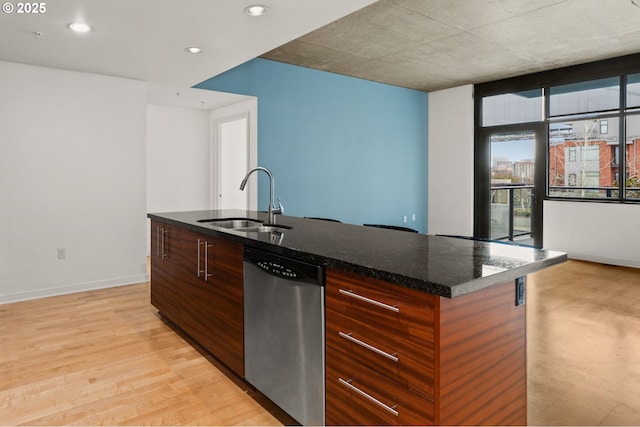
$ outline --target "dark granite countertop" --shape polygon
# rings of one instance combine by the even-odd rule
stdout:
[[[227,218],[252,218],[267,221],[267,214],[258,212],[239,210],[206,210],[147,214],[151,219],[184,227],[200,233],[220,236],[246,245],[315,264],[327,266],[391,282],[399,285],[450,298],[466,294],[492,285],[506,282],[553,265],[566,261],[567,257],[563,252],[540,250],[512,245],[421,234],[280,215],[275,216],[278,224],[293,227],[282,232],[262,233],[250,233],[215,227],[215,223],[197,222],[204,219]]]

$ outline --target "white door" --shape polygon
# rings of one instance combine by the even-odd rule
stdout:
[[[257,181],[254,173],[250,178],[249,182],[244,191],[239,191],[240,184],[247,171],[257,165],[257,99],[253,98],[245,101],[211,111],[211,158],[210,169],[211,173],[210,202],[211,209],[230,209],[257,210]]]
[[[248,121],[246,117],[223,122],[218,122],[218,146],[219,150],[218,173],[218,205],[219,209],[247,209],[247,193],[239,189],[240,184],[246,173],[247,169],[248,139]]]

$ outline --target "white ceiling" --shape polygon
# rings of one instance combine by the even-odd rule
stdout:
[[[45,0],[46,12],[39,14],[17,14],[14,6],[13,13],[0,13],[0,60],[140,80],[167,86],[167,90],[174,95],[175,88],[188,88],[262,54],[369,4],[375,0],[264,0],[271,10],[263,17],[250,17],[244,13],[244,7],[255,3],[247,0]],[[82,21],[92,26],[93,30],[86,34],[74,34],[66,26],[73,21]],[[184,49],[190,46],[200,46],[203,52],[196,55],[187,54]],[[186,94],[199,94],[193,90],[183,90],[183,102]],[[10,0],[15,7],[18,3]]]

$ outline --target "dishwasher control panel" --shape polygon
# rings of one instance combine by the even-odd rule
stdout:
[[[311,283],[324,286],[324,267],[315,265],[302,261],[285,257],[272,253],[244,246],[244,262],[251,264],[268,274],[287,280],[292,281]]]
[[[258,261],[257,265],[262,269],[274,275],[294,279],[298,278],[298,273],[282,264],[270,261]]]

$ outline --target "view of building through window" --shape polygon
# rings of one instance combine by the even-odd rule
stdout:
[[[578,120],[569,122],[556,123],[549,127],[549,194],[555,196],[585,197],[594,198],[618,198],[619,180],[624,176],[627,198],[639,198],[640,156],[640,116],[630,116],[627,120],[625,144],[626,172],[621,174],[620,144],[618,136],[619,118]],[[609,129],[616,130],[609,133]]]
[[[530,132],[513,132],[507,133],[492,134],[490,137],[491,147],[491,223],[490,238],[495,239],[503,239],[516,240],[529,239],[531,231],[531,197],[534,181],[535,162],[534,158],[535,148],[535,134]]]

